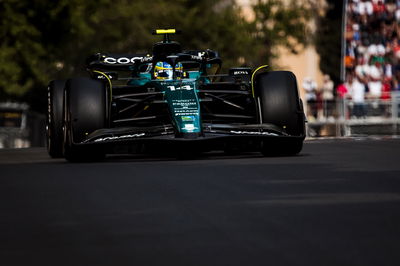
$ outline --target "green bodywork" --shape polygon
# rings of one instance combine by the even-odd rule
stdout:
[[[198,86],[199,82],[206,84],[211,82],[208,78],[202,76],[203,71],[190,71],[186,72],[188,78],[171,80],[159,80],[151,79],[151,74],[148,72],[139,72],[137,68],[132,68],[135,78],[129,81],[127,85],[138,86],[145,86],[150,88],[152,87],[164,93],[164,98],[167,102],[173,125],[174,125],[178,133],[201,133],[202,130],[200,114],[200,106],[198,94]]]
[[[200,107],[197,88],[198,88],[198,80],[194,79],[182,79],[184,80],[158,81],[152,81],[154,86],[164,93],[164,97],[168,104],[171,117],[174,125],[179,133],[200,133],[202,128],[201,126]]]

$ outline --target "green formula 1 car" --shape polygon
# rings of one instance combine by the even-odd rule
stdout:
[[[96,54],[88,58],[86,64],[90,77],[84,77],[50,81],[48,88],[48,104],[47,133],[48,151],[51,157],[64,157],[70,161],[78,161],[98,159],[109,153],[143,152],[150,150],[177,152],[201,152],[213,150],[256,150],[267,156],[282,155],[295,155],[301,151],[305,135],[305,117],[294,74],[286,71],[262,71],[266,65],[253,70],[249,68],[231,68],[228,74],[219,74],[222,62],[217,52],[212,50],[194,50],[184,51],[179,43],[170,40],[170,35],[177,32],[172,29],[154,31],[154,33],[164,35],[164,40],[155,44],[151,54]]]

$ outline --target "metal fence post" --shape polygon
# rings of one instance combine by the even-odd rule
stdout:
[[[344,136],[350,136],[351,134],[351,128],[349,124],[348,117],[349,119],[349,113],[348,106],[349,102],[347,98],[344,97],[342,103],[343,103],[342,107],[343,113],[343,118],[344,132]]]
[[[396,135],[398,131],[399,113],[399,99],[400,93],[397,91],[393,91],[391,94],[391,100],[392,104],[391,108],[392,116],[391,114],[392,120],[393,135]]]

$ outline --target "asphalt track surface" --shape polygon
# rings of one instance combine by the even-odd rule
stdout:
[[[230,157],[220,153],[209,154],[193,160],[178,161],[172,158],[155,158],[147,156],[126,156],[114,157],[100,163],[69,164],[62,160],[50,160],[43,149],[0,150],[0,265],[66,265],[70,266],[83,265],[263,265],[374,265],[400,265],[400,139],[308,141],[299,157],[264,158],[255,152]]]

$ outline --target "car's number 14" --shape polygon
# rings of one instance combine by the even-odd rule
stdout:
[[[192,90],[193,88],[189,85],[185,85],[183,86],[178,87],[172,86],[167,86],[167,89],[168,87],[171,91],[180,90]]]

